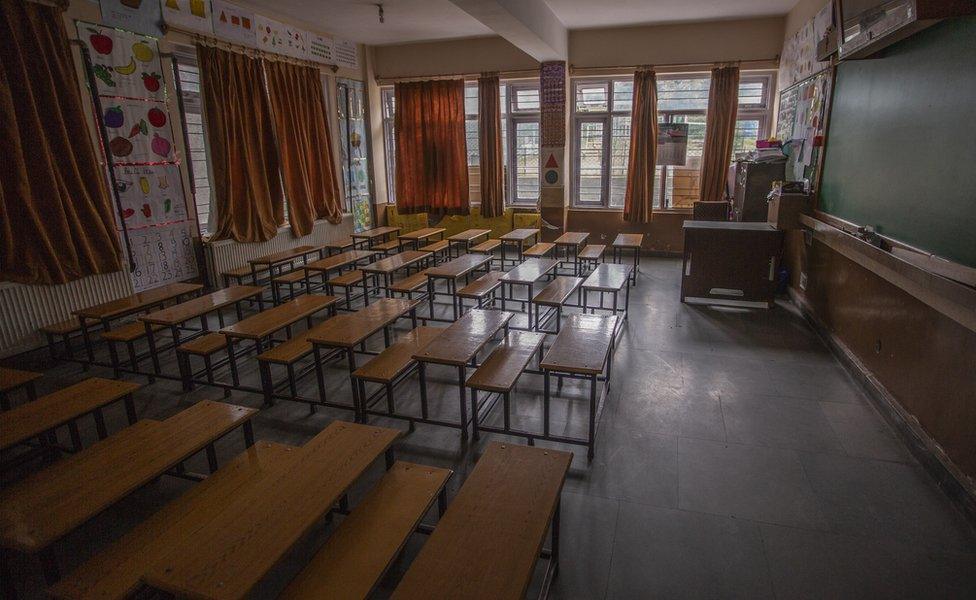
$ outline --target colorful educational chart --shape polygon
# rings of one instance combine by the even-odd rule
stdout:
[[[212,13],[213,31],[216,36],[229,41],[249,46],[255,46],[256,40],[255,13],[242,9],[233,4],[219,0],[212,0]]]
[[[143,291],[167,284],[192,278],[199,274],[193,244],[193,224],[189,221],[185,221],[129,231],[130,256],[135,265],[135,269],[131,274],[135,291]]]
[[[542,147],[540,151],[540,155],[542,159],[542,181],[541,185],[544,187],[556,187],[563,186],[562,165],[563,160],[564,146],[556,146],[554,147]]]
[[[213,34],[213,26],[210,0],[159,0],[161,8],[162,17],[165,24],[179,29],[206,34]]]
[[[315,34],[311,33],[307,33],[308,39],[307,53],[305,58],[309,60],[331,64],[335,63],[334,54],[334,41],[332,37]]]
[[[102,22],[106,25],[157,37],[161,37],[163,33],[160,27],[161,20],[159,3],[154,0],[100,0]]]
[[[166,104],[148,101],[123,98],[103,97],[101,101],[102,109],[102,123],[105,129],[108,142],[107,150],[113,164],[150,163],[175,160],[173,133],[170,122],[170,117]]]
[[[113,167],[121,214],[126,228],[130,231],[144,227],[184,221],[188,218],[184,199],[179,166],[175,164],[161,164],[157,165],[118,165]]]
[[[808,179],[815,190],[818,185],[819,163],[823,149],[825,129],[825,117],[827,113],[832,81],[832,69],[826,69],[801,82],[783,90],[780,94],[776,136],[785,142],[784,151],[788,157],[786,168],[788,178],[795,180]]]
[[[358,69],[358,52],[356,43],[338,38],[334,38],[333,57],[337,66],[353,69]]]
[[[287,25],[278,21],[264,17],[260,15],[255,15],[256,47],[266,51],[304,59],[307,54],[306,32]]]
[[[157,39],[84,22],[79,20],[76,24],[80,39],[88,50],[98,94],[157,100],[163,100],[165,96]]]
[[[781,55],[778,83],[782,90],[810,77],[828,67],[831,63],[818,61],[816,55],[817,37],[815,32],[823,26],[814,23],[819,18],[815,17],[807,22],[794,34],[785,40]]]

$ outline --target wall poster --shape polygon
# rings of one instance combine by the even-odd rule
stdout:
[[[132,229],[187,220],[188,216],[184,200],[179,165],[174,164],[132,165],[114,166],[115,181],[121,208],[121,215],[127,228]]]
[[[334,53],[334,41],[332,37],[309,33],[306,59],[331,64],[335,62]]]
[[[130,257],[136,266],[132,274],[135,290],[140,291],[195,277],[199,275],[193,245],[193,225],[190,220],[162,225],[132,230],[129,234],[131,253]]]
[[[156,37],[160,37],[164,34],[160,28],[160,4],[153,0],[100,0],[102,22],[111,27],[116,27]]]
[[[142,99],[163,100],[165,96],[157,40],[149,37],[89,23],[78,21],[76,24],[79,38],[87,49],[92,65],[91,69],[94,76],[98,94]]]
[[[163,20],[168,25],[181,29],[206,34],[213,34],[213,26],[210,0],[160,0]]]
[[[147,163],[174,160],[173,134],[166,104],[135,99],[102,97],[102,122],[108,136],[108,150],[113,163]]]
[[[240,8],[233,4],[219,0],[213,0],[212,9],[213,31],[216,36],[229,41],[253,47],[256,43],[255,14]]]

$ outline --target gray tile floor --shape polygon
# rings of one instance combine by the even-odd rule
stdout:
[[[680,263],[671,259],[645,259],[615,360],[613,384],[599,425],[596,458],[588,465],[583,447],[553,445],[576,453],[564,494],[562,564],[553,595],[559,598],[976,598],[976,533],[913,458],[805,322],[786,305],[765,311],[694,307],[679,303]],[[65,539],[61,560],[69,569],[193,484],[164,477],[111,509]],[[451,492],[462,484],[486,442],[462,448],[457,430],[421,425],[397,447],[400,459],[454,468]],[[303,404],[282,401],[255,418],[256,437],[300,445],[335,418],[352,419],[349,412],[322,409],[312,416]],[[199,399],[222,397],[210,387],[183,394],[175,382],[160,380],[138,392],[140,417],[164,417]],[[581,436],[586,424],[586,389],[567,383],[553,407],[553,430]],[[266,581],[255,597],[270,597],[301,567],[334,524],[322,524]],[[529,428],[540,425],[542,378],[525,374],[513,402],[514,425]],[[458,418],[451,370],[432,368],[431,389],[432,409],[446,418]],[[46,363],[41,355],[21,366],[47,369],[41,392],[87,377],[78,365]],[[378,593],[385,596],[423,543],[423,536],[415,536]],[[338,400],[349,396],[344,363],[329,366],[329,396]],[[398,405],[409,411],[418,402],[416,383],[411,380],[397,390]],[[220,442],[219,455],[224,462],[244,447],[238,434]],[[358,485],[352,501],[383,473],[379,464]],[[230,401],[257,408],[261,398],[236,392]],[[36,568],[26,561],[22,566],[39,596]],[[299,394],[314,396],[314,377],[300,384]],[[246,381],[258,384],[251,360],[242,371]],[[374,419],[374,423],[406,429],[402,421]],[[190,466],[203,472],[205,461],[198,456]],[[121,414],[114,415],[110,427],[122,427]],[[94,368],[88,373],[111,376],[110,371]]]

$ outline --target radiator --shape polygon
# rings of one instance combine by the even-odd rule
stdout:
[[[0,358],[34,349],[46,343],[46,338],[37,330],[42,326],[71,318],[71,311],[134,294],[129,273],[123,272],[88,277],[65,284],[49,286],[38,286],[9,283],[0,283]],[[324,220],[316,223],[309,235],[299,238],[293,238],[289,228],[283,228],[275,238],[266,242],[244,244],[227,240],[204,245],[209,281],[222,287],[220,272],[241,266],[251,258],[305,244],[323,243],[349,236],[353,229],[352,215],[347,215],[339,225],[333,225]]]

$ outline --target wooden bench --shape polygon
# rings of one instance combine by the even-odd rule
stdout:
[[[396,239],[388,241],[371,246],[371,250],[377,251],[387,255],[394,251],[399,252],[401,245],[401,241]]]
[[[136,341],[147,336],[147,329],[144,323],[137,321],[104,331],[101,335],[102,339],[107,342],[114,375],[116,378],[120,377],[122,364],[115,343],[122,343],[126,345],[128,360],[132,371],[137,372],[139,362],[141,358],[136,351],[135,346]],[[157,324],[148,325],[154,332],[162,330],[164,326]]]
[[[426,326],[420,326],[407,333],[398,337],[397,342],[389,346],[363,366],[351,373],[359,388],[359,398],[365,398],[365,387],[363,382],[372,382],[384,385],[386,390],[388,414],[396,413],[393,391],[396,383],[416,362],[412,356],[437,338],[444,330],[443,328]],[[424,386],[422,384],[421,405],[423,418],[427,417],[427,400]],[[370,406],[366,406],[361,409],[363,415],[368,415]]]
[[[436,264],[448,258],[450,253],[450,241],[442,239],[426,245],[420,248],[421,251],[433,253],[433,263]]]
[[[0,367],[0,409],[5,411],[10,409],[9,397],[8,394],[21,388],[24,388],[28,401],[32,401],[36,400],[36,390],[34,381],[44,376],[40,373]]]
[[[458,303],[458,313],[463,315],[464,309],[464,299],[474,299],[477,303],[475,308],[484,308],[485,300],[490,296],[494,299],[494,293],[501,285],[500,279],[505,273],[502,271],[490,271],[473,282],[456,291],[455,295]]]
[[[291,398],[298,397],[297,386],[298,377],[295,371],[295,366],[298,362],[312,353],[313,346],[309,339],[327,324],[334,324],[350,319],[353,315],[336,315],[292,338],[261,353],[257,357],[261,374],[262,389],[264,394],[265,405],[270,406],[274,404],[274,385],[271,368],[272,364],[286,367]],[[315,413],[315,406],[310,404],[310,411]]]
[[[379,457],[386,455],[388,466],[392,466],[391,446],[401,433],[396,430],[335,421],[294,453],[287,466],[226,502],[221,513],[195,530],[192,535],[175,543],[145,571],[144,580],[152,588],[183,597],[204,598],[244,598],[294,546],[302,538],[332,510],[336,503]]]
[[[541,242],[523,251],[523,257],[530,258],[540,258],[549,257],[555,248],[555,243]]]
[[[50,432],[67,423],[75,450],[81,450],[81,440],[75,420],[88,414],[94,414],[99,439],[103,439],[108,436],[101,408],[121,399],[124,401],[129,422],[134,424],[136,417],[131,394],[142,386],[138,383],[99,378],[88,379],[39,398],[33,402],[23,405],[0,414],[0,449],[5,449]]]
[[[517,381],[533,357],[542,347],[545,337],[543,333],[511,331],[501,343],[493,349],[489,355],[467,380],[466,384],[471,391],[472,429],[474,439],[479,440],[479,418],[478,391],[501,394],[503,399],[504,430],[510,429],[510,395]]]
[[[452,474],[451,470],[398,461],[370,491],[330,537],[305,568],[289,585],[278,598],[285,600],[332,598],[363,599],[367,598],[398,555],[436,498],[440,498],[440,507],[445,507],[444,487]]]
[[[252,285],[258,285],[260,281],[254,280],[252,269],[250,263],[239,267],[222,272],[221,275],[223,279],[224,287],[229,287],[232,279],[236,285],[244,285],[246,280],[250,278]],[[268,272],[268,267],[258,267],[257,274],[262,275]]]
[[[423,291],[427,284],[427,269],[425,269],[393,283],[389,288],[390,292],[399,293],[412,299],[412,293],[419,291]]]
[[[612,310],[615,314],[619,309],[619,293],[625,289],[625,297],[623,310],[623,317],[627,318],[629,306],[629,296],[632,267],[628,265],[604,263],[597,266],[582,284],[583,301],[582,306],[584,313],[588,310],[588,296],[590,292],[598,292],[600,296],[599,307],[592,307],[589,312],[594,312],[596,308]],[[607,292],[612,294],[613,304],[609,308],[604,306],[604,296]]]
[[[578,290],[583,281],[581,277],[557,276],[548,285],[535,295],[532,301],[535,306],[535,330],[550,333],[559,333],[562,313],[562,307],[571,295]],[[556,325],[552,331],[541,328],[540,311],[540,306],[547,306],[555,309]]]
[[[274,288],[273,293],[273,297],[276,304],[280,303],[283,298],[281,292],[281,286],[288,285],[288,295],[286,299],[291,299],[296,297],[295,289],[296,283],[300,292],[306,279],[305,271],[302,269],[295,269],[277,277],[273,278],[271,283]]]
[[[631,283],[636,285],[637,275],[639,270],[640,260],[640,252],[643,242],[644,234],[638,233],[619,233],[611,245],[612,251],[613,262],[618,263],[622,259],[624,250],[632,250],[632,260]]]
[[[492,442],[479,460],[395,590],[392,596],[395,600],[461,598],[468,600],[520,600],[524,598],[540,556],[550,558],[540,597],[546,597],[550,583],[557,573],[559,556],[560,495],[573,455],[568,452]],[[551,529],[551,548],[547,553],[542,547]]]
[[[220,333],[212,332],[203,334],[184,343],[177,347],[177,358],[183,384],[184,390],[189,391],[194,388],[192,365],[190,361],[190,356],[197,356],[203,359],[206,379],[209,384],[214,384],[212,360],[212,355],[227,347],[226,337]],[[225,397],[229,396],[229,389],[225,389]]]
[[[81,333],[81,323],[77,317],[39,327],[39,331],[45,334],[51,359],[59,359],[56,345],[57,341],[59,337],[64,347],[64,356],[67,358],[73,358],[74,352],[71,342],[72,335]],[[89,326],[89,331],[94,332],[97,328],[93,326]]]
[[[586,273],[585,268],[591,266],[594,268],[603,260],[606,248],[606,245],[588,244],[578,253],[577,257],[580,263],[580,274]]]
[[[192,535],[196,528],[216,517],[232,499],[253,487],[285,465],[299,449],[264,441],[260,441],[226,464],[213,474],[168,504],[97,554],[89,559],[48,590],[51,597],[63,600],[121,600],[129,597],[140,588],[143,574],[152,564],[167,553],[173,546]]]
[[[346,309],[351,309],[352,302],[353,298],[351,289],[357,286],[362,287],[363,270],[358,269],[354,269],[347,272],[327,280],[325,282],[327,293],[331,295],[335,295],[335,288],[342,288],[344,292]],[[376,279],[374,275],[374,284]]]
[[[329,255],[341,253],[355,248],[356,242],[350,237],[327,242],[323,245]]]
[[[490,239],[473,246],[468,251],[472,253],[492,254],[495,249],[499,248],[502,244],[501,240],[497,239]]]
[[[84,450],[57,462],[0,492],[0,546],[28,553],[40,552],[71,531],[133,491],[155,479],[206,447],[212,470],[216,470],[216,456],[212,448],[215,441],[237,427],[243,427],[246,447],[254,443],[249,420],[257,411],[253,409],[204,400],[162,421],[142,420]]]

